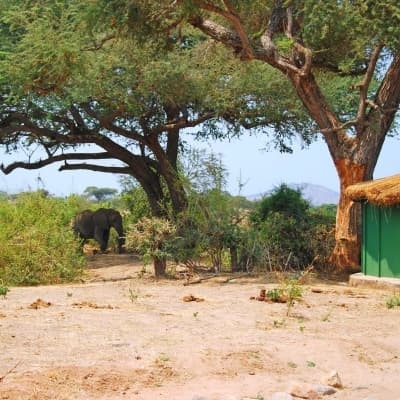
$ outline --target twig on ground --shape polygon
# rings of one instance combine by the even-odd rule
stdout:
[[[233,280],[242,278],[250,275],[250,274],[246,272],[247,273],[240,274],[242,275],[232,276],[227,278],[221,283],[228,283]]]
[[[6,376],[12,373],[18,366],[21,362],[22,361],[18,361],[12,368],[7,371],[4,375],[0,376],[0,383],[4,380]]]
[[[214,278],[220,275],[218,274],[214,274],[212,275],[207,277],[201,278],[195,279],[197,280],[190,281],[186,281],[184,284],[184,286],[188,286],[186,285],[201,283],[203,281]]]

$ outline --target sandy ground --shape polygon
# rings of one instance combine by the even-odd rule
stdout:
[[[304,287],[304,301],[295,305],[291,316],[286,317],[286,304],[272,304],[250,300],[263,288],[270,289],[277,286],[262,277],[257,279],[239,278],[226,282],[226,277],[205,281],[199,284],[184,286],[182,280],[155,281],[147,274],[140,276],[141,265],[127,255],[96,255],[91,258],[87,278],[82,284],[13,288],[5,299],[0,298],[0,399],[75,399],[129,399],[138,400],[157,399],[190,400],[203,397],[212,400],[269,399],[273,392],[285,391],[292,382],[316,384],[333,369],[338,371],[345,387],[326,399],[364,400],[369,397],[378,400],[400,400],[400,309],[387,309],[385,299],[394,293],[373,290],[350,288],[344,283],[312,282]],[[184,302],[182,297],[192,295],[205,301]]]

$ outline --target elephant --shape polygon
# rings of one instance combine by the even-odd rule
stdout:
[[[88,239],[94,239],[99,243],[101,252],[105,252],[107,248],[111,226],[119,233],[117,253],[121,253],[123,244],[125,244],[121,214],[117,210],[111,209],[101,208],[95,211],[85,210],[79,213],[74,219],[73,224],[74,234],[83,239],[83,243]]]

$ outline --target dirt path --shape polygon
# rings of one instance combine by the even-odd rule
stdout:
[[[286,317],[286,305],[263,303],[248,299],[264,287],[269,289],[277,285],[243,278],[222,284],[218,279],[184,287],[182,281],[155,281],[146,274],[140,278],[141,265],[126,255],[95,255],[90,261],[86,283],[72,285],[13,288],[5,299],[0,298],[0,399],[57,399],[145,399],[192,400],[196,396],[214,400],[237,400],[245,398],[262,398],[268,400],[273,392],[286,390],[291,382],[317,383],[332,370],[338,370],[345,387],[326,399],[363,400],[373,396],[378,400],[400,400],[400,309],[386,309],[385,299],[392,293],[348,288],[345,284],[314,283],[306,287],[303,302],[295,305],[292,317]],[[183,302],[182,297],[192,295],[205,301]]]

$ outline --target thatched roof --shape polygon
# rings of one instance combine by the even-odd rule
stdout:
[[[364,182],[352,185],[347,188],[345,193],[354,201],[367,201],[375,205],[384,206],[389,206],[400,203],[400,174],[398,174],[393,176]]]

